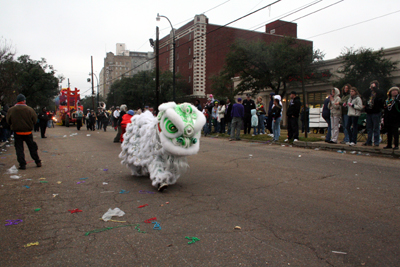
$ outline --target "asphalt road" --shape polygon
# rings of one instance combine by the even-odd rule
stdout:
[[[260,143],[232,142],[215,138],[201,138],[200,153],[189,158],[191,170],[163,193],[156,192],[147,177],[132,177],[128,169],[121,165],[118,157],[120,145],[112,142],[115,135],[114,129],[108,132],[97,131],[91,132],[58,126],[54,129],[48,129],[48,139],[41,139],[39,134],[35,133],[43,168],[37,168],[31,161],[26,170],[18,172],[20,179],[11,179],[5,170],[17,163],[14,148],[9,146],[0,156],[0,217],[3,224],[0,228],[0,266],[385,266],[400,266],[399,231],[400,227],[400,203],[399,160],[279,146]],[[117,207],[125,212],[125,216],[112,218],[124,222],[105,222],[99,219],[108,209]],[[162,230],[153,230],[154,224],[146,224],[145,219],[156,217]],[[15,225],[5,226],[6,220],[23,220]],[[196,237],[201,240],[192,244],[184,237]],[[23,247],[33,242],[40,242],[37,246]],[[83,210],[72,215],[68,210]],[[84,234],[97,229],[108,230]],[[122,189],[130,193],[119,194]],[[242,230],[235,230],[234,226],[240,226]],[[130,226],[108,229],[122,225]],[[141,190],[151,192],[142,194]],[[26,152],[27,161],[31,160]]]

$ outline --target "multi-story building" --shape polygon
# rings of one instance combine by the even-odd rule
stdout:
[[[100,94],[105,98],[109,92],[111,84],[118,79],[131,76],[141,71],[146,71],[154,69],[154,52],[140,52],[130,51],[125,49],[125,44],[117,43],[116,46],[116,54],[109,51],[104,59],[104,66],[100,73]]]
[[[261,40],[267,43],[275,42],[287,36],[297,38],[297,24],[279,20],[265,25],[265,32],[259,32],[217,25],[209,24],[208,19],[205,15],[195,15],[194,20],[175,30],[176,56],[176,72],[181,74],[183,81],[187,84],[188,90],[188,95],[198,98],[205,98],[207,94],[212,93],[212,84],[211,77],[218,74],[223,68],[230,45],[239,39],[254,40]],[[160,69],[164,71],[168,69],[172,71],[173,65],[173,33],[171,30],[170,35],[166,36],[160,40]],[[302,42],[312,45],[312,41],[302,40]]]

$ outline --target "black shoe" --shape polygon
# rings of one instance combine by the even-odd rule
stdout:
[[[38,162],[36,163],[37,167],[42,167],[42,166],[41,162]]]
[[[327,142],[333,144],[337,144],[337,142],[331,141]]]
[[[383,147],[383,149],[392,149],[392,147],[390,146],[387,146]]]
[[[379,147],[379,143],[378,145],[374,144],[374,147]]]
[[[399,150],[399,147],[394,147],[393,150]]]
[[[47,138],[45,135],[44,137],[40,137],[43,138]]]
[[[361,145],[363,146],[372,146],[372,144],[365,143],[363,144]]]
[[[161,183],[160,185],[159,183],[158,190],[158,191],[163,192],[166,188],[167,190],[168,184],[166,183]]]
[[[22,170],[26,170],[26,166],[25,165],[21,165],[18,169]]]
[[[325,140],[326,144],[327,143],[331,142],[329,140]]]

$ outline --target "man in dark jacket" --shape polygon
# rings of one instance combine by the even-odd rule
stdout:
[[[47,112],[46,107],[43,107],[40,113],[39,114],[39,121],[41,134],[41,138],[48,138],[45,135],[46,130],[47,126],[47,123],[49,119]]]
[[[272,110],[274,99],[274,97],[275,93],[270,93],[270,98],[268,111],[267,124],[267,129],[268,129],[270,133],[269,136],[273,137],[272,122],[273,121]]]
[[[27,145],[30,152],[31,157],[35,162],[38,168],[42,166],[41,161],[39,157],[37,152],[38,148],[37,144],[33,140],[32,131],[37,119],[37,116],[34,110],[26,105],[26,99],[24,95],[20,94],[17,97],[17,104],[13,107],[8,110],[6,119],[11,128],[14,132],[14,143],[16,151],[18,161],[20,166],[19,169],[24,170],[26,169],[26,163],[25,159],[23,142],[25,141]]]
[[[367,114],[367,118],[366,127],[368,135],[367,141],[362,145],[366,146],[372,146],[372,136],[374,139],[374,146],[378,147],[380,142],[380,130],[381,112],[383,108],[385,97],[384,93],[379,88],[379,82],[375,80],[370,83],[370,89],[365,92],[364,97],[366,102],[365,109]]]
[[[256,109],[256,106],[254,100],[251,99],[251,95],[250,94],[246,94],[247,99],[246,97],[245,101],[244,99],[242,104],[244,107],[244,134],[250,134],[251,128],[251,111],[252,109]]]
[[[232,119],[231,115],[232,109],[232,104],[229,98],[226,99],[225,116],[225,122],[226,122],[228,127],[227,134],[230,135],[231,131],[231,123]]]
[[[199,100],[197,98],[195,101],[195,105],[198,110],[201,111],[204,109],[202,108]]]
[[[299,134],[298,121],[301,105],[301,103],[300,98],[294,90],[290,94],[290,99],[289,106],[287,110],[288,126],[288,139],[284,140],[287,142],[292,139],[295,139],[292,141],[298,141],[299,137]]]
[[[323,104],[322,115],[323,119],[327,122],[328,126],[327,133],[326,132],[325,142],[329,143],[331,140],[331,129],[330,112],[329,106],[330,100],[331,90],[329,90],[326,99],[325,99]]]

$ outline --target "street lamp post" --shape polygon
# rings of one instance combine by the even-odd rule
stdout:
[[[94,72],[93,74],[96,78],[97,84],[97,105],[99,105],[99,81],[97,76]],[[91,74],[93,73],[89,73],[89,76],[93,75]],[[90,78],[89,77],[88,82],[90,82]]]
[[[175,63],[176,65],[175,58],[175,31],[170,20],[165,16],[161,15],[160,16],[158,12],[156,19],[158,21],[160,21],[161,16],[162,17],[167,19],[172,29],[173,37],[173,100],[175,103]]]

